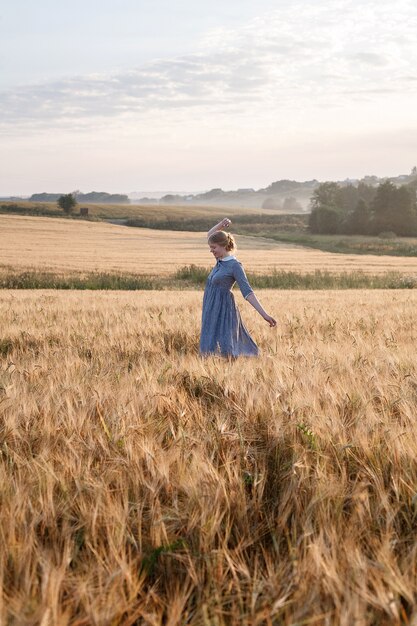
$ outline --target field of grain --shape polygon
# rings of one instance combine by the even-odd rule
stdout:
[[[171,274],[181,267],[192,264],[208,267],[213,264],[213,259],[208,250],[205,233],[199,233],[131,228],[111,224],[53,218],[12,216],[0,215],[0,272],[15,270],[46,270],[60,273],[93,271],[122,272],[162,276]],[[248,272],[257,273],[271,272],[275,269],[282,271],[312,272],[316,270],[326,270],[330,272],[352,272],[360,270],[370,274],[378,274],[396,270],[408,275],[417,275],[417,257],[401,257],[328,253],[266,239],[239,235],[237,239],[239,259],[243,262]]]
[[[0,623],[27,626],[186,625],[196,626],[259,625],[387,626],[416,623],[417,579],[417,372],[416,363],[417,295],[412,291],[287,292],[264,291],[260,299],[280,323],[273,330],[238,296],[244,319],[263,352],[259,359],[222,360],[197,357],[202,292],[112,292],[4,291],[0,293],[0,544]]]
[[[113,219],[134,218],[138,217],[157,220],[172,219],[181,219],[185,217],[196,218],[203,218],[211,215],[216,222],[226,214],[231,216],[244,213],[252,213],[267,215],[276,215],[283,212],[271,209],[239,207],[209,205],[171,204],[156,204],[152,205],[140,204],[82,203],[78,204],[73,214],[78,214],[80,207],[88,208],[89,216],[96,218],[105,219],[109,218]],[[18,211],[37,212],[40,216],[44,210],[48,215],[61,216],[63,212],[55,202],[9,201],[0,201],[0,211]]]

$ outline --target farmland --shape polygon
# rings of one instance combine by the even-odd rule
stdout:
[[[117,204],[108,204],[84,203],[79,206],[87,208],[90,217],[97,220],[110,219],[133,219],[137,218],[151,220],[155,222],[172,219],[179,220],[186,218],[199,219],[210,217],[214,218],[223,215],[224,211],[232,216],[247,213],[252,210],[235,207],[222,207],[207,205],[183,205],[169,204],[165,205]],[[6,201],[0,201],[0,213],[56,217],[60,218],[63,214],[62,209],[54,202]],[[255,213],[263,215],[279,214],[279,211],[268,210],[257,208]],[[72,217],[77,217],[76,211]]]
[[[207,247],[205,233],[200,233],[132,228],[106,223],[39,217],[0,215],[0,231],[2,235],[2,244],[0,248],[0,273],[10,270],[49,270],[60,273],[93,271],[126,272],[143,275],[168,276],[180,268],[192,264],[209,268],[214,263]],[[369,274],[378,274],[393,271],[409,274],[417,273],[417,257],[344,254],[324,252],[266,238],[237,235],[239,257],[249,272],[263,274],[276,270],[305,273],[320,270],[332,272],[349,272],[362,271]]]
[[[187,205],[131,205],[87,204],[88,216],[80,216],[78,210],[64,218],[61,210],[54,203],[16,202],[15,203],[0,201],[0,215],[55,218],[76,221],[112,222],[138,228],[199,233],[206,231],[226,214],[233,219],[233,231],[239,235],[260,237],[258,245],[263,246],[262,240],[266,238],[276,242],[285,243],[291,246],[298,245],[325,252],[349,255],[417,257],[417,237],[398,237],[393,233],[382,233],[383,236],[333,234],[335,235],[313,234],[308,231],[309,214],[286,214],[276,210],[254,209],[247,209],[236,207],[197,206]]]
[[[256,291],[264,306],[279,322],[271,330],[239,293],[236,297],[244,319],[262,354],[258,359],[200,359],[198,350],[202,295],[200,278],[213,263],[203,233],[129,228],[112,224],[54,218],[1,215],[0,279],[9,275],[75,277],[108,275],[150,281],[146,291],[0,290],[0,533],[0,623],[51,626],[139,626],[320,625],[397,626],[416,623],[417,427],[415,417],[417,378],[415,351],[417,320],[417,292],[413,289],[292,291],[268,289]],[[238,235],[239,257],[261,286],[267,286],[269,273],[283,269],[300,277],[324,271],[338,278],[344,271],[382,279],[388,271],[412,278],[417,272],[417,261],[413,258],[332,254],[263,238]]]
[[[278,318],[278,329],[271,329],[240,299],[244,319],[263,352],[260,359],[231,362],[197,357],[201,292],[112,292],[2,291],[0,298],[0,408],[2,415],[0,437],[0,525],[2,537],[0,622],[7,624],[297,624],[412,624],[416,589],[416,379],[415,348],[417,321],[416,297],[414,291],[262,292],[262,302]]]

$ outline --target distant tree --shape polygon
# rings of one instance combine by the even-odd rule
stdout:
[[[31,195],[29,199],[29,201],[40,202],[57,202],[61,194],[59,193],[48,193],[45,192],[41,193],[36,193]]]
[[[341,212],[332,206],[321,205],[313,209],[309,217],[309,229],[312,233],[321,234],[334,234],[339,233],[341,221]]]
[[[322,234],[326,233],[333,234],[339,232],[342,219],[342,214],[339,207],[339,185],[334,182],[326,182],[320,184],[314,191],[310,203],[312,210],[309,219],[309,228],[312,233]]]
[[[357,189],[358,193],[358,198],[363,200],[369,205],[373,200],[376,194],[376,190],[375,186],[369,185],[362,181],[359,181]]]
[[[396,228],[395,232],[399,235],[407,236],[417,234],[417,210],[415,194],[413,194],[406,186],[402,186],[396,189],[395,218],[396,224]]]
[[[210,190],[210,191],[198,194],[197,193],[197,198],[200,199],[211,199],[216,198],[220,196],[222,196],[226,193],[220,188],[214,188]]]
[[[262,191],[269,194],[281,194],[285,193],[292,192],[299,189],[312,189],[316,188],[319,184],[317,180],[313,179],[313,180],[301,182],[292,180],[283,179],[272,183]]]
[[[161,198],[161,202],[166,203],[180,203],[184,201],[184,196],[172,194],[167,194]]]
[[[301,204],[299,203],[295,197],[287,197],[284,199],[283,206],[283,211],[286,212],[302,212],[303,209]]]
[[[414,166],[411,171],[411,176],[417,176],[417,166]]]
[[[97,203],[113,203],[122,204],[129,203],[129,197],[125,194],[110,194],[106,192],[93,192],[95,191],[83,194],[79,192],[73,192],[78,201],[82,202]]]
[[[414,196],[414,198],[417,194],[417,176],[411,180],[407,185],[407,187]]]
[[[416,234],[417,230],[417,211],[415,193],[409,188],[405,186],[397,188],[390,180],[380,184],[377,189],[375,197],[372,203],[372,226],[374,234],[390,231],[403,236]]]
[[[281,210],[282,206],[279,200],[270,196],[263,201],[262,206],[263,209],[272,210]]]
[[[372,220],[374,233],[392,231],[397,233],[394,208],[395,204],[396,188],[392,182],[386,181],[378,186],[374,199],[372,203],[373,218]]]
[[[369,205],[360,197],[353,212],[349,216],[346,222],[346,229],[349,234],[369,234],[371,227],[371,213]]]
[[[335,201],[338,208],[347,213],[352,212],[355,208],[357,204],[359,196],[358,192],[358,188],[351,184],[347,184],[349,185],[339,186],[336,196]]]
[[[322,183],[315,189],[311,198],[311,206],[312,210],[324,207],[330,208],[331,207],[336,209],[338,204],[337,199],[338,201],[339,188],[338,184],[334,182],[326,182]]]
[[[69,214],[73,211],[77,204],[77,201],[74,194],[70,193],[68,194],[64,194],[59,197],[57,203],[60,208],[66,213]]]

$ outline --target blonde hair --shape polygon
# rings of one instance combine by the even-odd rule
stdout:
[[[208,244],[217,244],[222,246],[228,251],[232,251],[236,250],[236,244],[234,238],[230,233],[223,231],[217,231],[208,238]]]

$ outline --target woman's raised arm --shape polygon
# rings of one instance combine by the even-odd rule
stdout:
[[[208,231],[207,235],[207,239],[208,238],[213,234],[218,231],[222,230],[229,227],[231,223],[231,221],[229,218],[225,218],[222,220]]]

